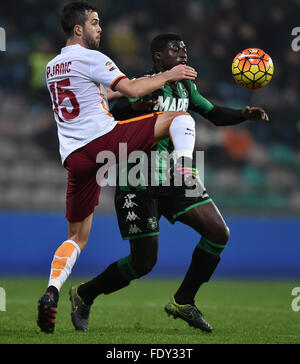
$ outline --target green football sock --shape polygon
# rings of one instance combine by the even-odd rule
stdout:
[[[107,269],[100,274],[96,277],[82,285],[78,289],[78,294],[83,300],[86,304],[91,305],[96,297],[101,294],[108,294],[116,291],[129,285],[130,281],[139,277],[135,271],[131,263],[130,255],[117,261],[108,266]]]
[[[139,276],[135,271],[131,262],[131,256],[129,255],[117,261],[116,263],[119,270],[119,271],[125,280],[130,281],[134,279],[139,278]]]
[[[222,252],[226,245],[217,244],[210,242],[207,238],[202,237],[198,245],[195,247],[190,265],[188,270],[179,288],[174,296],[175,300],[178,304],[194,304],[194,298],[200,287],[203,283],[209,281],[218,264],[220,260],[220,253]]]
[[[226,246],[226,244],[216,244],[209,240],[204,237],[203,236],[197,246],[200,249],[211,254],[219,256],[222,252]]]

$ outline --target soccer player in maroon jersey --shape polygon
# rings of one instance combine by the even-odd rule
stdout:
[[[101,36],[101,30],[97,9],[88,3],[79,1],[68,4],[64,7],[60,22],[68,39],[66,45],[61,51],[46,67],[46,79],[52,102],[54,115],[56,121],[62,162],[68,173],[68,180],[66,202],[66,217],[68,221],[68,238],[59,246],[54,255],[47,290],[38,303],[38,325],[42,331],[51,334],[54,330],[59,291],[69,275],[80,253],[87,243],[92,224],[93,213],[100,194],[100,187],[96,180],[96,173],[100,166],[96,161],[98,154],[104,151],[109,151],[119,158],[119,143],[127,143],[127,153],[137,150],[145,150],[165,137],[171,136],[178,158],[192,158],[195,140],[195,120],[186,112],[172,112],[154,113],[120,122],[114,119],[108,109],[107,100],[107,90],[110,88],[128,97],[140,97],[162,87],[167,83],[184,79],[194,80],[198,73],[192,68],[181,64],[154,77],[129,80],[111,59],[97,50]]]

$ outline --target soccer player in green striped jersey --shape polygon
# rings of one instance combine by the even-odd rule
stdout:
[[[195,296],[202,284],[209,281],[220,260],[220,255],[229,240],[229,230],[220,212],[204,188],[198,196],[186,197],[185,192],[186,187],[162,186],[168,172],[168,168],[163,158],[157,158],[155,166],[155,170],[158,178],[155,186],[145,183],[134,187],[127,183],[127,167],[125,176],[122,172],[119,178],[119,184],[116,189],[115,204],[119,226],[123,239],[130,241],[130,255],[113,263],[102,273],[87,283],[74,287],[71,291],[71,298],[78,307],[78,302],[82,302],[82,310],[91,305],[96,297],[101,293],[108,294],[129,285],[130,281],[145,275],[151,271],[157,261],[159,226],[159,220],[162,214],[172,223],[179,221],[199,232],[199,241],[194,250],[189,268],[179,288],[165,307],[166,314],[183,319],[191,326],[210,332],[212,328],[209,323],[205,321],[195,304]],[[218,126],[234,125],[247,120],[269,120],[263,109],[256,107],[247,107],[243,110],[236,110],[215,105],[203,97],[198,91],[194,82],[187,80],[169,83],[164,87],[140,99],[129,100],[124,98],[117,100],[111,111],[116,119],[120,120],[155,111],[195,111]],[[154,65],[151,71],[143,75],[149,77],[169,69],[181,63],[187,64],[187,53],[185,43],[177,34],[161,34],[154,38],[151,44],[151,52]],[[159,142],[153,149],[160,152],[165,151],[172,152],[173,147],[169,137]],[[88,316],[75,313],[73,322],[76,328],[87,327]],[[191,172],[196,174],[194,167]]]

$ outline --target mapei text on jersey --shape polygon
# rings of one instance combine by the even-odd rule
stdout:
[[[153,111],[187,111],[189,106],[189,99],[187,98],[180,98],[178,99],[169,97],[169,96],[164,99],[164,97],[162,96],[158,96],[158,103],[153,107]]]

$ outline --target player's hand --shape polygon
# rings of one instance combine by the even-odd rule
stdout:
[[[131,103],[131,108],[135,111],[146,111],[151,110],[154,106],[154,105],[158,103],[158,100],[152,100],[154,99],[147,100],[141,99],[135,102]]]
[[[246,106],[244,110],[242,112],[243,116],[248,120],[263,120],[267,121],[269,120],[268,116],[264,110],[262,108],[258,107],[252,107]]]
[[[189,80],[193,80],[197,77],[197,73],[194,68],[191,67],[186,65],[180,64],[165,72],[164,73],[167,77],[167,81],[169,82],[173,82],[182,80],[186,79]]]
[[[107,97],[108,101],[111,101],[115,99],[123,97],[124,95],[118,91],[114,91],[109,88],[107,88]]]

